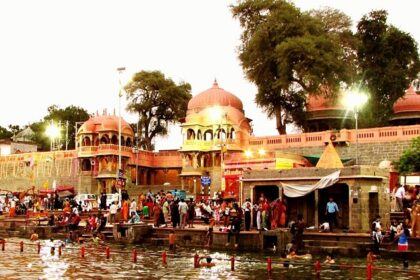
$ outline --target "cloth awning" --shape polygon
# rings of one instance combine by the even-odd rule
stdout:
[[[293,185],[285,183],[282,183],[283,190],[285,196],[294,198],[295,197],[300,197],[304,196],[317,189],[322,189],[331,186],[336,183],[339,179],[340,174],[340,170],[338,170],[322,178],[316,183],[312,185]]]
[[[64,191],[58,192],[58,195],[60,198],[65,197],[72,196],[73,194],[72,192],[65,190],[67,191]]]

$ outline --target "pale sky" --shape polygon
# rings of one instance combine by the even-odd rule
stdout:
[[[142,70],[159,70],[176,82],[183,81],[190,82],[193,96],[211,87],[215,77],[221,87],[235,94],[243,101],[246,116],[253,119],[255,136],[276,135],[274,120],[269,120],[254,103],[256,88],[245,78],[237,56],[241,30],[237,21],[233,19],[228,6],[237,1],[205,0],[159,0],[137,1],[75,0],[71,1],[49,0],[1,0],[0,5],[0,82],[1,104],[0,126],[6,127],[10,124],[24,125],[42,119],[47,113],[47,107],[54,104],[64,108],[70,105],[82,106],[90,113],[118,110],[118,76],[116,68],[124,66],[126,71],[122,82],[126,81],[136,72]],[[415,0],[392,1],[388,0],[334,0],[294,0],[295,4],[303,10],[328,6],[342,10],[352,18],[354,24],[365,14],[374,9],[386,9],[389,13],[388,22],[409,33],[420,43],[420,32],[418,20],[420,4]],[[180,127],[174,127],[169,137],[157,141],[157,149],[177,149],[181,146]],[[136,117],[123,111],[121,116],[133,123]]]

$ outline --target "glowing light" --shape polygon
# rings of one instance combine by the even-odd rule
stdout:
[[[353,110],[357,110],[367,102],[368,98],[368,96],[362,92],[355,90],[351,90],[353,91],[348,92],[343,96],[342,103],[349,109],[355,111]]]
[[[247,158],[251,158],[253,155],[252,151],[251,150],[247,150],[245,151],[245,155]]]
[[[223,115],[223,110],[218,106],[214,106],[209,109],[210,111],[210,118],[216,123],[217,123],[221,122]]]
[[[59,137],[60,133],[60,128],[52,123],[46,128],[46,134],[50,139],[54,139]]]
[[[258,153],[260,156],[264,156],[266,153],[267,152],[263,149],[259,149]]]

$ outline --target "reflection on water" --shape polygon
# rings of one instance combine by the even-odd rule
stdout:
[[[168,253],[167,265],[162,265],[161,254],[165,248],[135,246],[124,247],[116,245],[111,245],[111,258],[106,260],[104,247],[87,247],[84,260],[80,256],[80,249],[78,245],[68,246],[62,250],[62,255],[58,256],[58,249],[51,255],[51,246],[59,246],[43,240],[41,250],[38,256],[36,244],[29,246],[29,241],[24,239],[25,245],[24,252],[20,254],[19,245],[20,239],[8,239],[5,252],[0,251],[0,273],[1,279],[172,279],[268,279],[266,258],[263,254],[237,252],[235,264],[235,271],[231,271],[229,259],[234,252],[217,252],[200,249],[196,250],[200,256],[211,255],[216,266],[207,268],[203,267],[196,269],[193,265],[193,255],[196,251],[192,249],[179,248],[174,255]],[[277,256],[272,256],[273,260],[271,279],[316,279],[313,266],[308,262],[296,265],[292,268],[287,269],[282,267]],[[322,266],[321,279],[366,279],[366,269],[356,269],[350,270],[335,268],[328,269]],[[417,275],[394,272],[382,272],[374,270],[373,275],[375,279],[419,279]],[[378,266],[399,268],[403,267],[400,260],[382,260],[378,262]],[[349,259],[341,258],[336,259],[337,263],[351,263],[355,265],[365,265],[364,259]],[[420,271],[420,264],[411,260],[409,270]],[[137,248],[138,256],[137,263],[132,262],[132,248]]]

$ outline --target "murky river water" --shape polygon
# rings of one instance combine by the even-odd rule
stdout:
[[[107,260],[104,248],[91,248],[86,245],[85,258],[81,258],[79,245],[69,245],[62,250],[62,255],[58,256],[58,248],[52,256],[51,250],[43,240],[40,255],[34,242],[31,247],[29,240],[24,240],[24,253],[20,252],[20,239],[13,239],[7,241],[5,251],[0,251],[0,279],[172,279],[270,279],[267,270],[267,255],[237,252],[234,271],[231,271],[230,256],[235,252],[222,252],[208,251],[201,249],[177,249],[175,256],[168,252],[167,265],[163,265],[161,254],[167,248],[159,247],[123,247],[111,244],[111,255]],[[314,261],[304,261],[300,264],[295,264],[293,268],[282,268],[277,254],[273,259],[271,279],[317,279],[313,265]],[[321,279],[366,279],[366,269],[356,269],[350,270],[337,267],[321,267]],[[374,270],[372,279],[420,279],[420,275],[397,272],[385,272]],[[196,251],[201,256],[210,254],[214,259],[215,266],[210,268],[193,268],[193,256]],[[401,260],[381,260],[374,265],[402,270]],[[356,265],[365,265],[365,259],[352,259],[338,258],[336,263],[352,263]],[[420,271],[420,263],[411,260],[409,270]],[[132,260],[132,249],[137,248],[138,258],[135,264]]]

